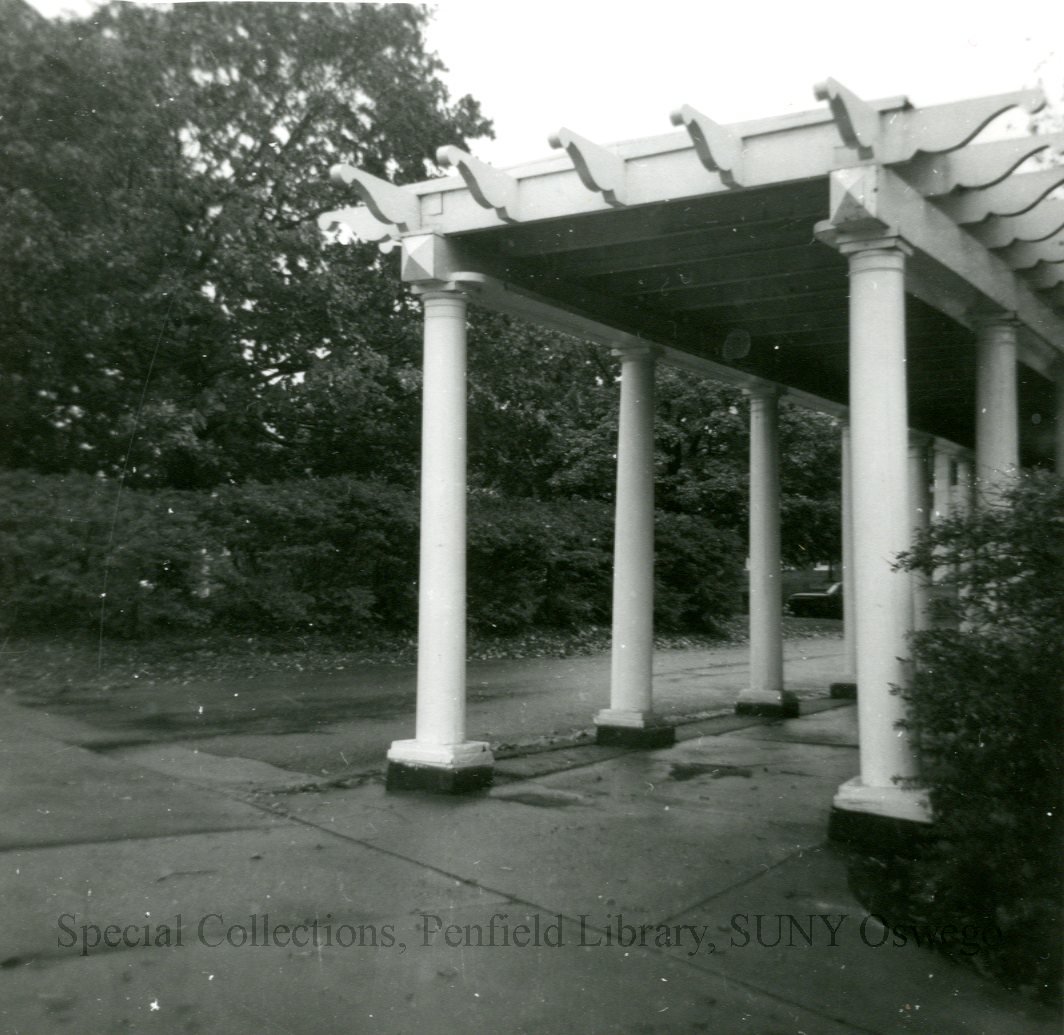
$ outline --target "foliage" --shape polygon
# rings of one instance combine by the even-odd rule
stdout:
[[[986,966],[1011,984],[1032,987],[1042,994],[1059,996],[1062,820],[1060,773],[1064,770],[1062,656],[1064,641],[1064,481],[1044,472],[1030,472],[1010,491],[1006,505],[983,508],[970,517],[956,517],[935,526],[904,561],[914,572],[943,572],[945,585],[955,590],[961,628],[937,628],[914,636],[915,675],[909,697],[911,724],[920,741],[924,776],[936,818],[935,840],[907,874],[912,908],[932,922],[997,924],[1003,938],[985,957]]]
[[[51,476],[0,471],[0,591],[6,603],[2,626],[10,633],[103,628],[104,635],[128,637],[211,627],[237,632],[332,634],[343,640],[412,633],[416,625],[418,501],[411,489],[345,476],[226,486],[210,491],[124,489],[116,481],[79,474]],[[528,501],[516,508],[511,500],[477,493],[470,509],[468,560],[470,626],[475,633],[524,635],[536,628],[570,630],[610,623],[613,511],[605,504],[575,500]],[[734,540],[697,517],[659,513],[658,622],[662,632],[713,631],[733,608],[740,572]]]
[[[39,631],[97,630],[102,619],[107,635],[135,636],[164,627],[193,629],[205,627],[211,618],[203,600],[207,584],[204,565],[211,544],[200,516],[202,501],[194,494],[169,489],[153,493],[127,492],[120,494],[116,483],[79,473],[62,476],[45,476],[19,471],[0,473],[0,594],[4,600],[3,629]]]
[[[472,98],[449,99],[423,39],[427,10],[410,4],[194,4],[151,7],[115,3],[82,20],[51,23],[4,7],[0,99],[0,468],[100,476],[59,482],[19,474],[11,519],[29,539],[4,545],[5,562],[31,580],[8,579],[21,623],[89,626],[106,577],[105,625],[128,635],[216,621],[233,628],[408,629],[412,620],[421,373],[419,308],[401,289],[392,262],[371,245],[340,244],[319,229],[318,217],[353,200],[327,180],[328,166],[343,159],[399,183],[433,174],[425,158],[444,142],[462,144],[492,131]],[[602,348],[485,312],[471,312],[469,365],[470,617],[476,630],[563,627],[608,621],[619,367]],[[710,628],[728,610],[746,535],[747,404],[739,391],[660,367],[656,432],[659,557],[658,620],[664,630]],[[837,553],[837,433],[831,421],[785,408],[781,418],[784,555],[795,564]],[[23,523],[21,507],[33,492],[52,533]]]
[[[345,472],[408,477],[417,328],[375,247],[332,247],[317,225],[318,216],[351,200],[328,180],[329,165],[343,159],[399,181],[424,178],[434,149],[491,132],[471,97],[451,103],[437,73],[442,65],[424,49],[425,9],[405,4],[178,4],[168,9],[114,3],[80,22],[10,21],[0,69],[0,318],[4,466],[114,473],[125,466],[127,445],[137,429],[127,469],[136,483],[198,488],[231,479]]]

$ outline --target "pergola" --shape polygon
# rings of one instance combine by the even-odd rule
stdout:
[[[834,817],[846,822],[929,822],[926,797],[899,780],[919,774],[915,748],[903,729],[904,702],[890,688],[907,684],[906,636],[928,622],[928,587],[891,565],[931,516],[990,501],[1019,465],[1064,457],[1064,203],[1052,194],[1064,181],[1061,164],[1018,172],[1034,156],[1064,144],[1064,133],[972,143],[989,123],[1014,106],[1035,113],[1046,101],[1037,89],[916,109],[904,97],[866,103],[833,79],[815,86],[824,109],[724,127],[687,105],[672,113],[673,133],[604,147],[563,127],[549,141],[561,154],[503,172],[454,147],[441,147],[436,159],[458,174],[400,187],[346,165],[333,169],[334,178],[353,187],[364,204],[335,215],[363,239],[401,241],[403,277],[423,301],[425,329],[418,688],[415,738],[394,743],[389,752],[389,787],[461,790],[491,781],[490,747],[465,735],[465,309],[470,301],[609,345],[621,362],[610,706],[595,717],[600,741],[652,746],[670,742],[674,733],[653,708],[653,387],[657,361],[746,387],[751,397],[750,566],[751,684],[737,702],[738,709],[794,715],[798,703],[783,690],[777,411],[783,394],[843,420],[843,544],[848,665],[859,692],[860,775],[838,789]]]

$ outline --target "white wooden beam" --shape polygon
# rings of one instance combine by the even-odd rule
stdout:
[[[442,166],[456,167],[478,204],[494,210],[501,219],[510,222],[519,220],[519,192],[518,181],[513,177],[483,162],[456,146],[449,145],[438,148],[436,155],[437,161]]]
[[[1041,110],[1046,104],[1044,93],[1039,89],[1031,89],[917,109],[906,113],[901,117],[888,120],[883,132],[882,156],[889,156],[890,161],[903,161],[920,152],[934,154],[956,150],[969,142],[995,118],[1013,107],[1020,107],[1032,114]]]
[[[876,234],[902,237],[918,253],[913,260],[925,259],[945,272],[942,283],[950,291],[952,281],[966,282],[984,302],[1002,310],[1016,313],[1025,326],[1053,347],[1058,354],[1064,353],[1064,319],[1054,314],[1004,262],[972,241],[971,237],[891,170],[880,166],[864,166],[835,172],[831,176],[830,219],[816,225],[817,237],[836,247],[848,236]],[[1041,264],[1050,268],[1064,269],[1064,264]],[[1056,280],[1038,286],[1052,287]]]
[[[397,225],[404,233],[420,228],[420,204],[416,194],[404,187],[400,187],[347,164],[340,164],[332,167],[330,174],[333,181],[345,186],[352,186],[376,218],[382,222]]]
[[[1050,199],[1043,200],[1027,212],[1017,216],[992,216],[980,224],[968,226],[967,231],[985,246],[991,248],[1005,247],[1015,242],[1044,240],[1064,228],[1064,199]]]
[[[715,122],[688,105],[684,105],[671,113],[670,120],[674,126],[685,126],[701,162],[710,172],[718,172],[723,183],[730,187],[740,187],[745,185],[745,176],[743,168],[743,140],[729,129]]]
[[[1048,169],[1015,175],[998,184],[979,190],[965,191],[935,200],[940,209],[958,224],[977,223],[991,215],[1004,216],[1019,215],[1032,208],[1055,188],[1064,184],[1064,165]]]
[[[974,189],[988,187],[1003,180],[1025,160],[1042,151],[1064,147],[1064,132],[968,146],[950,153],[933,155],[921,154],[907,163],[894,165],[895,170],[925,197],[945,195],[958,188]]]
[[[565,149],[573,163],[583,184],[587,189],[601,194],[610,205],[619,206],[627,204],[627,189],[625,161],[618,155],[563,127],[548,139],[552,147]]]

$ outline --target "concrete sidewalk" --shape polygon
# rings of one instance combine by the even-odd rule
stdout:
[[[302,776],[257,763],[233,774],[241,759],[205,759],[201,774],[171,777],[70,745],[71,729],[0,699],[0,874],[5,922],[0,932],[0,1031],[17,1033],[144,1031],[186,1032],[624,1032],[799,1033],[908,1032],[1018,1035],[1059,1031],[1058,1018],[920,947],[896,945],[848,892],[845,866],[823,842],[832,792],[857,766],[854,709],[821,702],[815,713],[785,723],[727,717],[687,727],[676,747],[647,753],[579,746],[500,762],[491,792],[460,799],[387,794],[378,782],[307,792]]]

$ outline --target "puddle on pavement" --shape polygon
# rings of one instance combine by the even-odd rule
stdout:
[[[583,804],[581,797],[531,790],[513,792],[508,792],[504,795],[495,795],[497,800],[509,802],[515,802],[531,806],[549,808],[563,808]]]
[[[753,770],[749,767],[720,764],[690,763],[673,763],[670,768],[669,778],[680,782],[690,780],[702,776],[707,776],[713,779],[728,777],[737,777],[750,778],[753,774]]]

